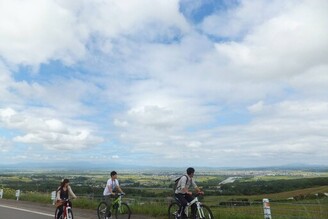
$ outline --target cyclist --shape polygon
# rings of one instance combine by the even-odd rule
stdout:
[[[59,211],[58,212],[57,219],[60,217],[63,212],[63,208],[64,200],[66,199],[73,198],[73,199],[77,198],[77,197],[72,190],[69,184],[69,180],[68,179],[64,179],[61,183],[57,190],[56,200],[56,205]],[[72,204],[69,200],[69,204],[71,208],[72,206]]]
[[[179,201],[181,205],[180,209],[179,210],[179,214],[182,218],[186,218],[184,210],[188,203],[189,202],[191,202],[194,198],[192,194],[193,193],[189,191],[189,187],[192,185],[197,193],[202,194],[204,194],[198,187],[193,179],[194,173],[195,173],[195,169],[191,167],[190,167],[186,170],[187,174],[188,175],[183,175],[178,182],[175,192],[175,196]],[[191,207],[191,214],[192,218],[195,218],[197,205],[193,204]]]
[[[111,198],[115,197],[117,191],[121,193],[124,193],[121,188],[120,188],[118,179],[117,178],[117,173],[116,171],[112,171],[110,174],[111,178],[109,179],[108,180],[105,188],[103,194],[105,198],[105,200],[107,204],[107,206],[111,206]],[[106,211],[106,219],[111,218],[111,215],[110,208],[107,208]]]

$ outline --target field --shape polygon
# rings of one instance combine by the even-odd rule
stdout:
[[[255,171],[243,170],[223,171],[208,170],[199,171],[195,177],[198,185],[202,187],[206,194],[201,201],[211,207],[216,219],[227,218],[243,219],[250,218],[263,218],[263,198],[269,198],[273,218],[316,218],[320,219],[327,218],[328,210],[328,172],[291,170],[275,171],[267,170]],[[95,209],[102,197],[102,192],[108,177],[108,171],[47,171],[10,171],[0,175],[0,189],[4,190],[4,198],[15,199],[15,190],[19,189],[23,192],[19,200],[25,200],[46,203],[51,203],[50,193],[56,189],[63,178],[69,178],[74,191],[80,199],[74,200],[75,207]],[[131,206],[134,214],[146,214],[162,218],[167,218],[167,208],[172,199],[172,184],[174,179],[182,174],[176,171],[146,171],[140,172],[124,170],[118,171],[121,186],[127,195],[125,199]],[[229,177],[233,179],[231,183],[221,184]],[[273,193],[267,191],[281,191]]]

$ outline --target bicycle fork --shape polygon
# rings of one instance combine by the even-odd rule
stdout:
[[[205,218],[205,215],[203,209],[200,205],[200,203],[197,203],[197,208],[198,214],[200,218],[201,219]]]

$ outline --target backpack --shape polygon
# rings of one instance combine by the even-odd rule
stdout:
[[[173,191],[175,192],[178,186],[178,184],[181,178],[184,176],[187,178],[186,183],[188,183],[188,179],[189,179],[187,175],[183,175],[179,177],[180,178],[175,179],[173,187]]]

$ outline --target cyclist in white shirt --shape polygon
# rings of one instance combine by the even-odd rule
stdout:
[[[111,198],[115,196],[117,192],[122,193],[123,193],[122,189],[120,188],[118,179],[117,178],[117,172],[115,171],[110,172],[111,178],[109,179],[108,180],[105,188],[103,194],[105,198],[105,200],[108,206],[111,206]],[[106,219],[111,217],[111,215],[110,208],[107,208],[106,213],[107,216]]]

